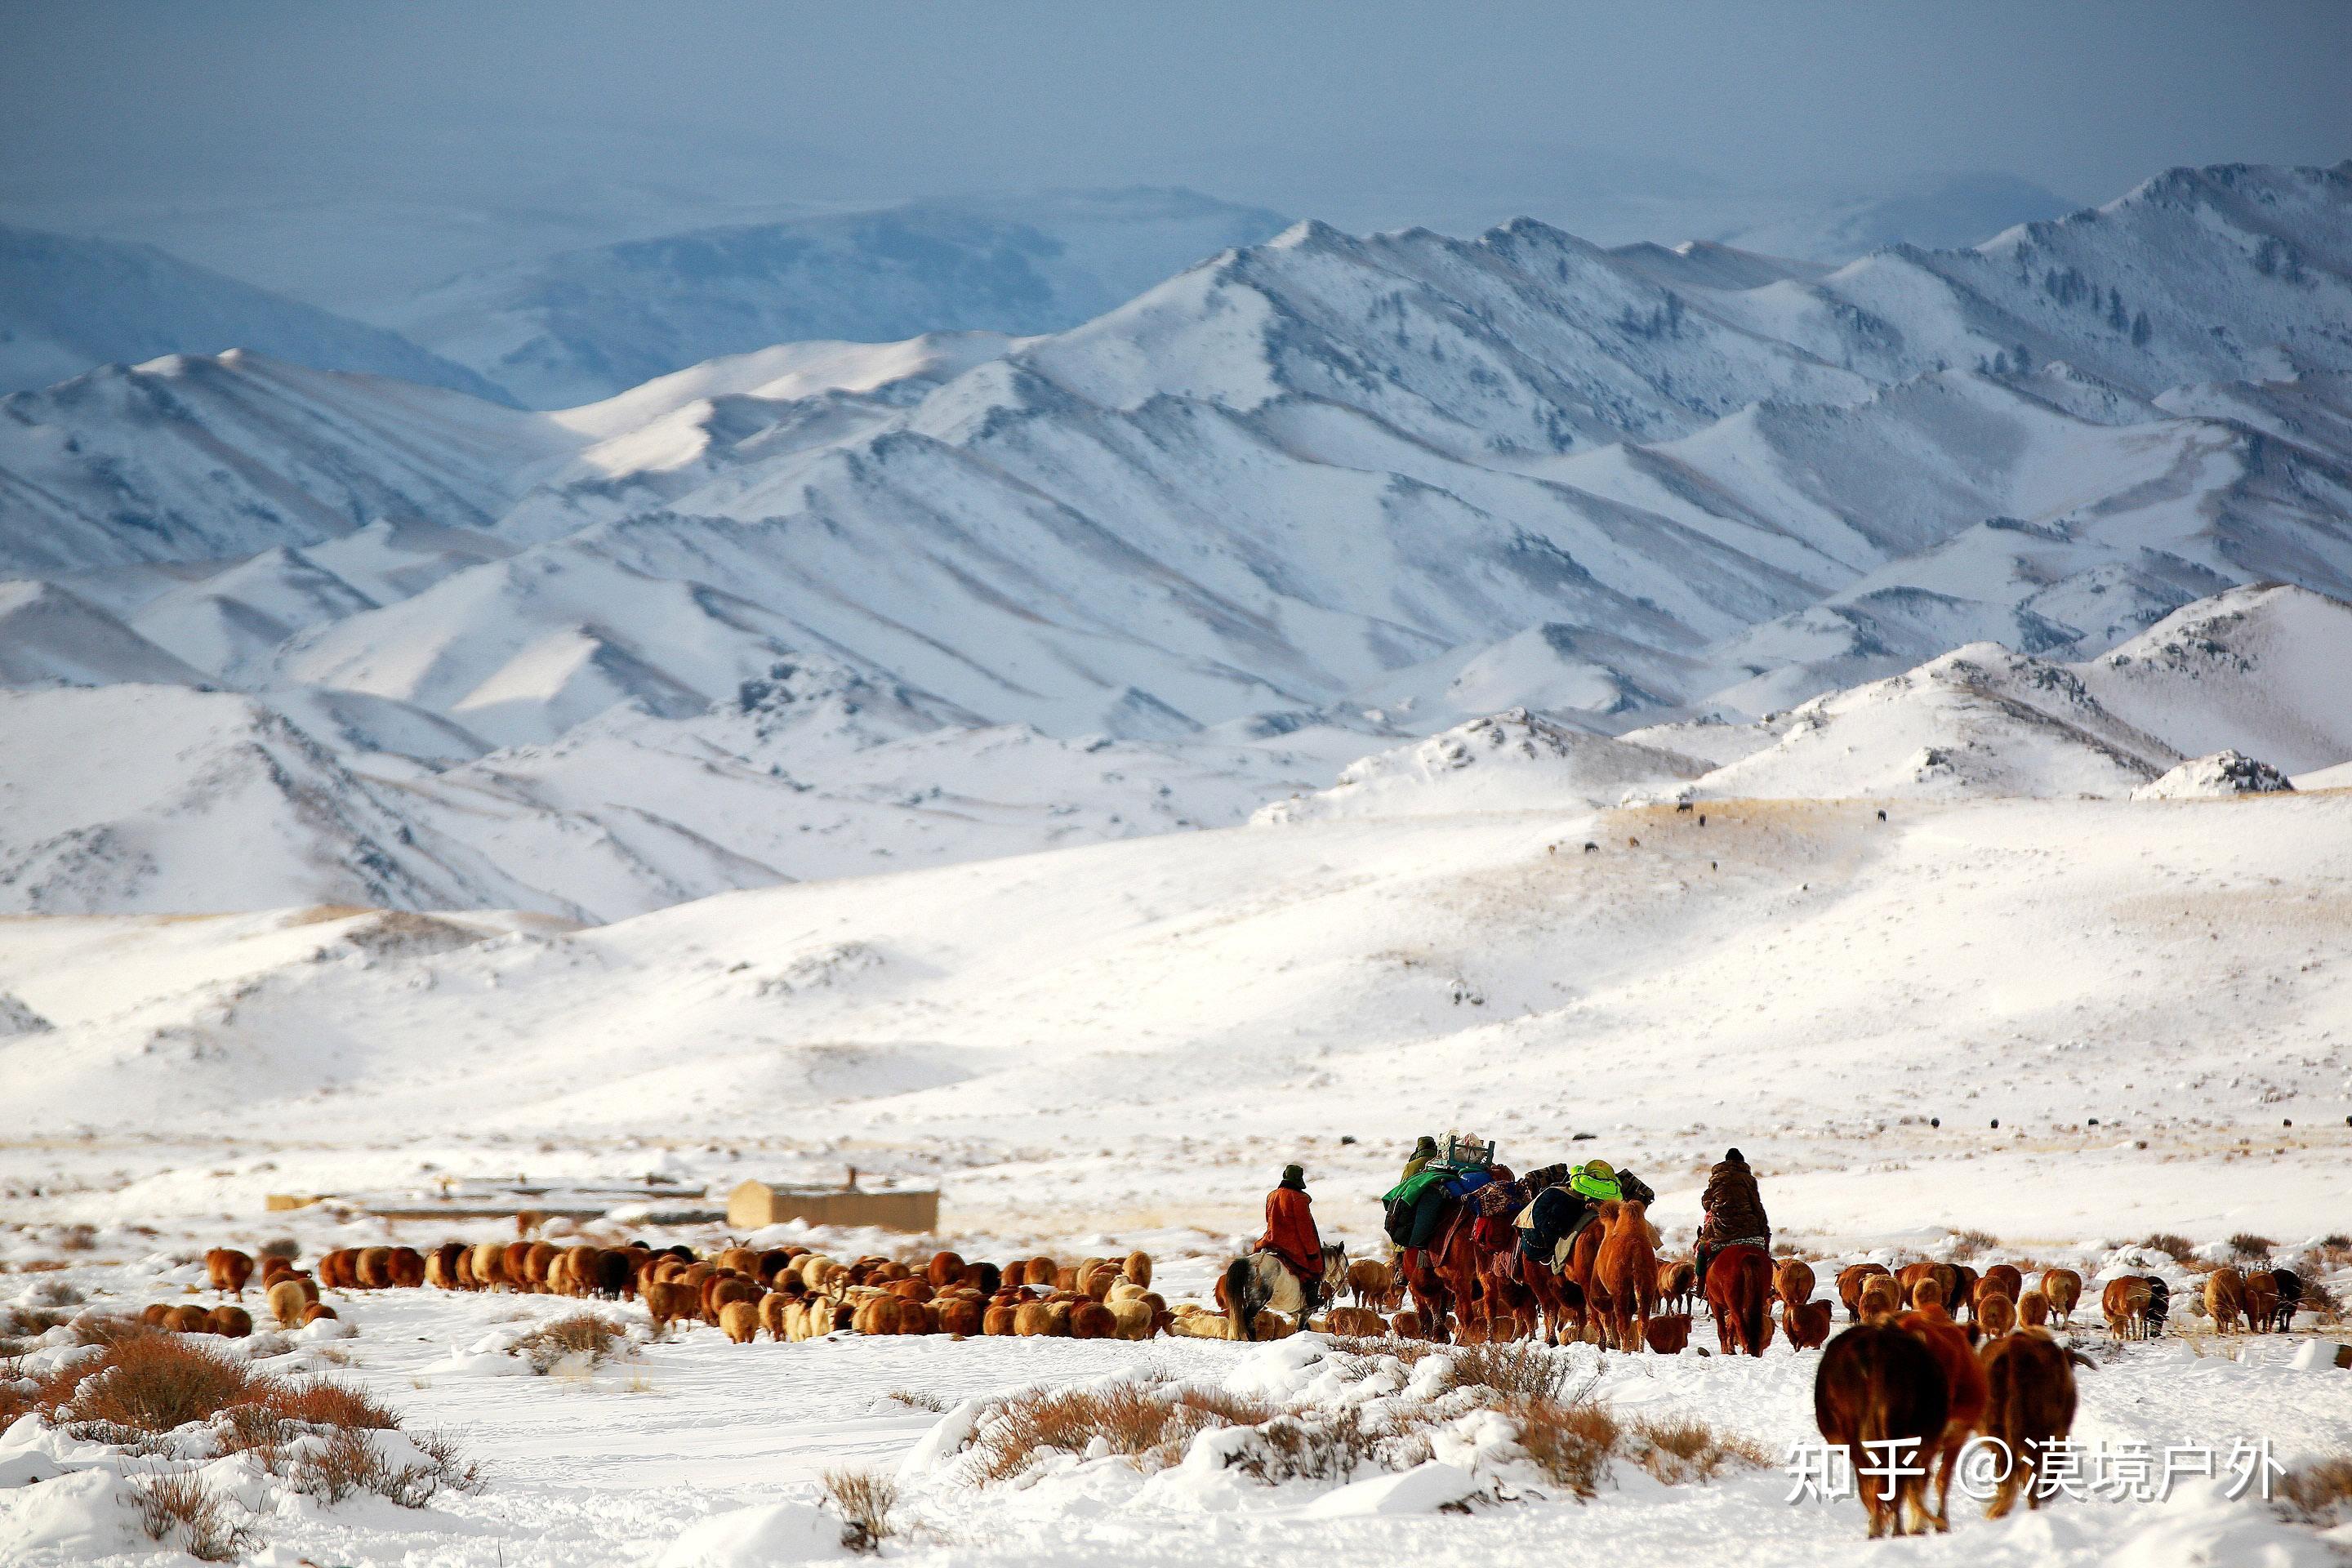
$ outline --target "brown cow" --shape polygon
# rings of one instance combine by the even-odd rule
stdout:
[[[2275,1279],[2271,1270],[2256,1269],[2245,1276],[2242,1286],[2243,1308],[2251,1332],[2264,1332],[2271,1329],[2276,1317],[2279,1296]]]
[[[1644,1202],[1622,1199],[1596,1259],[1595,1275],[1610,1293],[1609,1313],[1614,1344],[1621,1350],[1637,1350],[1646,1342],[1646,1321],[1657,1310],[1657,1258],[1650,1239]]]
[[[2245,1276],[2235,1268],[2222,1265],[2207,1277],[2204,1290],[2205,1305],[2218,1332],[2236,1332],[2242,1329],[2246,1310]]]
[[[1874,1278],[1891,1277],[1890,1272],[1885,1266],[1874,1263],[1863,1263],[1850,1266],[1841,1270],[1837,1281],[1838,1293],[1842,1302],[1848,1309],[1851,1321],[1859,1321],[1862,1316],[1860,1303],[1863,1291],[1867,1282]]]
[[[205,1256],[211,1286],[215,1290],[235,1295],[241,1300],[242,1291],[255,1267],[254,1258],[242,1251],[227,1248],[212,1248]]]
[[[1831,1341],[1817,1367],[1814,1394],[1816,1422],[1825,1442],[1846,1452],[1868,1516],[1870,1538],[1925,1530],[1927,1520],[1924,1466],[1884,1464],[1883,1457],[1890,1453],[1926,1454],[1948,1426],[1947,1378],[1931,1352],[1919,1339],[1890,1326],[1864,1322]]]
[[[1919,1338],[1942,1368],[1947,1379],[1947,1423],[1941,1436],[1932,1447],[1937,1484],[1936,1527],[1940,1531],[1948,1529],[1948,1489],[1962,1449],[1983,1417],[1987,1397],[1983,1370],[1967,1336],[1944,1310],[1940,1279],[1923,1281],[1914,1292],[1915,1309],[1897,1320],[1898,1328]]]
[[[2117,1338],[2146,1338],[2147,1334],[2147,1311],[2152,1293],[2146,1279],[2137,1276],[2122,1276],[2108,1282],[2103,1292],[2102,1308],[2110,1331]]]
[[[1347,1285],[1355,1302],[1360,1307],[1375,1308],[1386,1296],[1393,1281],[1393,1270],[1389,1264],[1371,1258],[1359,1258],[1349,1262],[1347,1271]],[[1148,1284],[1148,1279],[1136,1283]]]
[[[1744,1353],[1761,1358],[1770,1338],[1769,1297],[1771,1272],[1770,1261],[1759,1247],[1739,1244],[1726,1248],[1711,1259],[1704,1292],[1717,1327],[1719,1352],[1724,1354]]]
[[[1807,1301],[1790,1309],[1784,1307],[1784,1324],[1794,1349],[1802,1350],[1820,1348],[1827,1341],[1833,1321],[1833,1309],[1828,1301]]]
[[[1976,1294],[1982,1294],[1989,1290],[2008,1296],[2013,1303],[2019,1300],[2024,1292],[2021,1270],[2009,1264],[1998,1264],[1987,1268],[1977,1284]]]
[[[1982,1429],[1987,1440],[2000,1446],[2011,1461],[1985,1509],[1988,1518],[2006,1515],[2022,1490],[2030,1510],[2038,1509],[2040,1499],[2035,1484],[2043,1455],[2069,1436],[2077,1401],[2072,1355],[2055,1343],[2046,1331],[2029,1329],[1989,1342],[1980,1353],[1987,1387],[1987,1401]]]
[[[2040,1284],[2040,1291],[2049,1304],[2049,1309],[2062,1325],[2070,1324],[2072,1312],[2079,1302],[2083,1287],[2082,1278],[2075,1270],[2060,1268],[2044,1269]]]
[[[1786,1310],[1812,1300],[1817,1282],[1814,1271],[1805,1261],[1795,1258],[1780,1260],[1774,1273],[1773,1288]]]

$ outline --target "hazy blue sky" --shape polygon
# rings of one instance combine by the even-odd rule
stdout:
[[[0,203],[257,199],[328,191],[581,208],[624,188],[758,204],[1075,184],[1178,183],[1360,226],[1452,218],[1433,205],[1563,207],[1591,186],[1682,194],[1889,184],[1927,170],[2007,169],[2079,201],[2103,200],[2168,163],[2228,160],[2332,162],[2352,155],[2352,5],[2231,3],[1643,4],[1052,5],[384,4],[16,4],[0,26]]]

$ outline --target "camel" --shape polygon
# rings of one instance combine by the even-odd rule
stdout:
[[[1645,1346],[1647,1321],[1657,1310],[1657,1258],[1646,1215],[1646,1205],[1637,1200],[1622,1200],[1596,1256],[1595,1275],[1605,1286],[1611,1298],[1609,1311],[1612,1334],[1618,1348],[1633,1352]]]

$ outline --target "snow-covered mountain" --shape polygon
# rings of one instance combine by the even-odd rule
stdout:
[[[29,680],[203,680],[241,690],[366,777],[497,823],[561,819],[622,846],[641,867],[593,886],[556,866],[563,838],[447,828],[544,910],[603,916],[726,886],[842,870],[906,832],[933,858],[1242,816],[1379,747],[1522,706],[1553,729],[1613,732],[1712,714],[1709,742],[1799,705],[1984,643],[2093,687],[2096,658],[2186,605],[2266,581],[2352,599],[2352,169],[2175,171],[2103,207],[1957,252],[1885,251],[1832,272],[1716,247],[1601,249],[1530,222],[1464,242],[1419,230],[1358,239],[1310,223],[1193,268],[1077,328],[1036,339],[939,333],[895,344],[794,343],[711,362],[575,409],[527,413],[399,383],[315,374],[243,353],[106,371],[0,403],[0,563],[50,585],[12,668]],[[2176,737],[2124,696],[2109,715],[2156,750],[2087,730],[2131,764],[2002,765],[1968,787],[2116,791],[2229,744],[2292,773],[2342,761],[2300,695],[2270,731]],[[800,726],[781,754],[746,723],[778,680],[891,725]],[[1911,682],[1954,700],[1901,733],[1930,736],[1846,782],[1874,789],[1979,706],[1967,678]],[[819,801],[854,855],[817,850]],[[1717,766],[1739,758],[1665,739],[1659,747]],[[943,818],[897,810],[969,796]]]
[[[634,240],[461,275],[382,315],[389,324],[499,384],[532,407],[559,407],[601,398],[698,362],[794,340],[890,341],[941,330],[1038,333],[1070,328],[1208,255],[1265,239],[1284,226],[1280,216],[1181,190],[1137,188],[924,203]]]
[[[150,246],[59,235],[0,224],[0,393],[38,388],[106,363],[131,363],[174,353],[211,354],[239,347],[314,369],[371,373],[500,399],[506,395],[491,382],[383,328],[362,323],[180,260]]]

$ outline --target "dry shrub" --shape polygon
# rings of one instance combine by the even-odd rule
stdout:
[[[257,1542],[253,1531],[237,1513],[237,1505],[230,1499],[211,1491],[194,1470],[138,1477],[131,1483],[142,1528],[152,1540],[175,1547],[205,1562],[227,1562],[240,1557]]]
[[[2276,1481],[2275,1499],[2290,1513],[2307,1521],[2326,1525],[2352,1517],[2352,1458],[2325,1459],[2290,1471]]]
[[[1563,1394],[1572,1368],[1568,1359],[1529,1341],[1452,1348],[1448,1352],[1454,1367],[1446,1388],[1482,1387],[1501,1394],[1559,1400]]]
[[[51,1408],[79,1435],[101,1435],[101,1440],[121,1441],[113,1433],[159,1435],[188,1423],[206,1421],[234,1405],[253,1402],[262,1391],[247,1367],[175,1335],[149,1333],[121,1339],[107,1346],[103,1355],[61,1370]]]
[[[1764,1468],[1772,1465],[1772,1458],[1759,1443],[1742,1435],[1720,1433],[1696,1418],[1642,1418],[1632,1425],[1630,1457],[1661,1481],[1673,1485],[1712,1480],[1726,1468]]]
[[[2159,1253],[2170,1258],[2175,1263],[2185,1265],[2189,1261],[2195,1246],[2187,1237],[2173,1233],[2154,1233],[2146,1237],[2137,1245],[2142,1249]]]
[[[940,1395],[929,1392],[900,1389],[891,1391],[883,1397],[908,1409],[938,1414],[943,1414],[951,1407],[950,1402]]]
[[[1272,1415],[1266,1407],[1220,1391],[1189,1389],[1174,1392],[1124,1383],[1105,1390],[1067,1389],[1024,1394],[1002,1402],[974,1444],[973,1476],[983,1484],[1013,1481],[1054,1451],[1084,1454],[1099,1436],[1110,1453],[1134,1458],[1147,1471],[1173,1464],[1196,1434],[1218,1426],[1258,1424]]]
[[[888,1518],[899,1497],[896,1480],[878,1473],[837,1469],[825,1472],[821,1482],[824,1497],[844,1520],[843,1544],[854,1552],[869,1552],[878,1551],[880,1542],[895,1533]]]
[[[1957,1261],[1968,1262],[1985,1251],[1998,1247],[2000,1244],[1998,1237],[1980,1229],[1969,1228],[1954,1233],[1949,1249],[1951,1258]]]
[[[619,1323],[585,1310],[549,1321],[518,1340],[509,1351],[528,1360],[534,1373],[544,1376],[563,1362],[574,1357],[583,1357],[585,1365],[592,1368],[610,1358],[626,1339],[626,1330]]]
[[[1328,1411],[1310,1411],[1277,1415],[1256,1426],[1253,1440],[1233,1462],[1234,1468],[1256,1480],[1272,1484],[1296,1479],[1347,1481],[1366,1466],[1380,1463],[1389,1442],[1412,1435],[1392,1425],[1370,1425],[1357,1406],[1349,1406]]]
[[[2252,1233],[2238,1233],[2228,1238],[2228,1246],[2234,1258],[2247,1262],[2259,1262],[2268,1259],[2277,1244],[2270,1238]]]
[[[270,1382],[260,1403],[284,1420],[313,1426],[369,1430],[396,1430],[400,1423],[393,1412],[359,1390],[324,1379],[311,1379],[291,1384]]]
[[[1535,1394],[1512,1400],[1504,1408],[1518,1426],[1520,1446],[1533,1465],[1549,1480],[1582,1498],[1593,1497],[1622,1436],[1621,1425],[1607,1408],[1582,1395],[1570,1400]]]
[[[71,1320],[69,1326],[78,1345],[113,1344],[124,1340],[156,1333],[137,1318],[125,1315],[86,1312]]]

